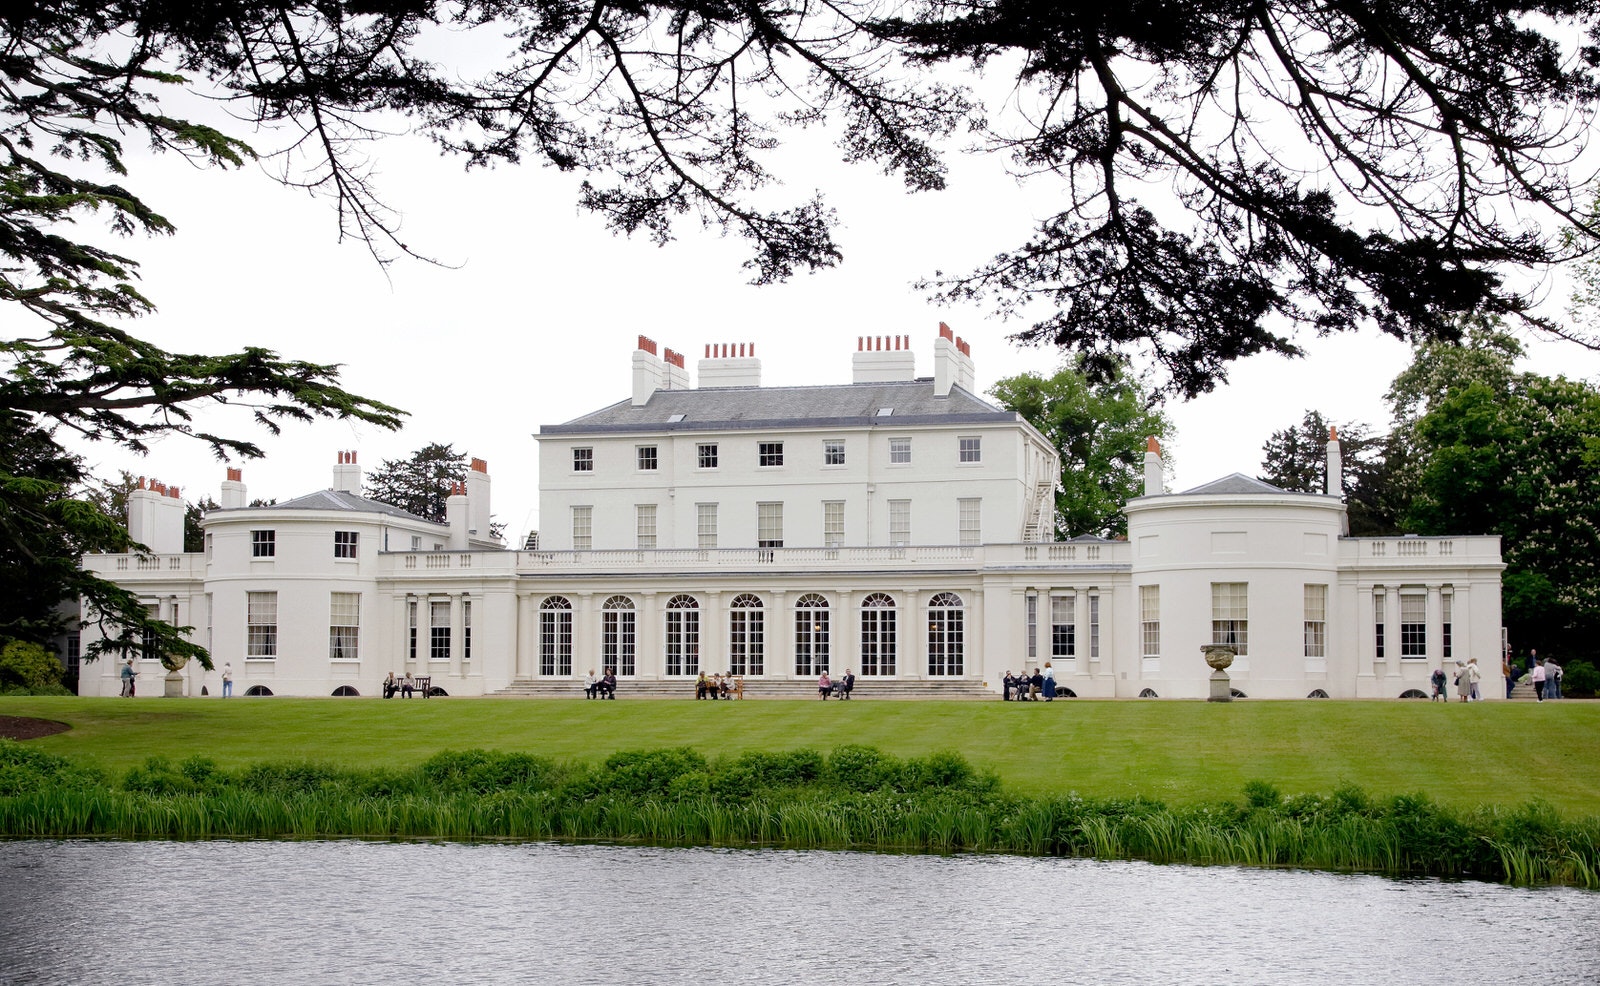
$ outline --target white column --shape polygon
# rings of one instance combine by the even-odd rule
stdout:
[[[913,588],[904,588],[902,592],[902,632],[901,636],[902,658],[897,669],[900,677],[926,678],[928,653],[927,643],[929,616],[929,608],[919,600],[919,591]]]
[[[852,601],[853,593],[849,590],[843,590],[836,593],[831,603],[829,650],[828,662],[830,674],[838,668],[848,668],[860,671],[861,665],[859,618]]]
[[[638,678],[662,678],[664,668],[661,639],[662,608],[657,602],[657,593],[644,591],[640,596],[640,604],[637,613],[636,636],[636,669]]]
[[[794,617],[786,601],[787,592],[777,589],[772,594],[772,599],[766,615],[765,650],[765,675],[792,674],[793,662],[793,647]]]
[[[984,671],[986,592],[979,582],[973,586],[966,607],[967,624],[964,644],[963,677],[982,680]]]
[[[535,631],[537,620],[532,597],[524,593],[519,593],[516,598],[516,610],[517,614],[515,638],[515,679],[533,678],[534,666]]]
[[[1385,606],[1386,633],[1385,638],[1385,678],[1398,678],[1400,671],[1401,635],[1400,628],[1401,615],[1400,606],[1400,593],[1397,585],[1390,585],[1385,588],[1386,597]],[[1387,682],[1382,686],[1387,689],[1391,683]],[[1379,697],[1396,697],[1396,695],[1383,695]]]
[[[462,596],[459,592],[449,594],[450,609],[451,647],[449,669],[450,677],[458,679],[462,676],[462,657],[464,649],[462,611]]]
[[[722,591],[705,592],[701,613],[700,658],[700,669],[708,674],[719,673],[728,669],[726,630],[727,624]]]
[[[593,667],[597,674],[604,674],[598,641],[598,619],[593,603],[593,592],[575,593],[573,616],[573,675],[580,676]]]
[[[1088,594],[1084,589],[1075,588],[1070,590],[1074,600],[1074,633],[1075,645],[1074,670],[1081,674],[1088,674],[1092,671],[1088,654]]]
[[[1442,642],[1442,615],[1441,586],[1437,583],[1429,583],[1427,587],[1425,619],[1427,636],[1426,645],[1427,664],[1430,668],[1444,665]],[[1454,671],[1447,668],[1447,676],[1453,681]],[[1455,658],[1448,663],[1453,670]]]

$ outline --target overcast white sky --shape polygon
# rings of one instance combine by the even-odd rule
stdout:
[[[941,319],[971,343],[981,392],[1005,375],[1056,368],[1057,351],[1016,348],[1006,337],[1021,327],[988,318],[982,309],[931,305],[911,284],[936,270],[960,271],[1021,241],[1034,221],[1059,205],[1046,181],[1020,190],[994,159],[956,159],[948,192],[914,195],[870,168],[844,166],[819,136],[816,145],[793,147],[775,162],[797,200],[819,187],[842,215],[845,262],[836,269],[757,289],[745,283],[744,244],[684,225],[680,240],[663,248],[614,236],[575,206],[578,178],[533,166],[470,173],[417,138],[396,138],[375,149],[380,188],[405,214],[404,238],[413,248],[447,262],[449,269],[401,259],[384,274],[359,243],[338,244],[332,205],[278,185],[258,166],[232,172],[194,169],[176,156],[134,155],[128,184],[178,226],[175,237],[119,244],[143,265],[143,289],[160,310],[132,330],[169,350],[211,352],[265,345],[288,357],[343,365],[348,389],[407,409],[410,421],[399,434],[350,423],[291,425],[275,440],[248,422],[204,409],[204,427],[252,435],[267,449],[267,459],[243,464],[250,495],[284,499],[329,486],[337,450],[357,448],[365,470],[436,440],[489,461],[496,515],[514,539],[539,526],[536,430],[626,398],[631,388],[630,355],[641,332],[697,361],[707,343],[754,342],[769,385],[846,382],[858,335],[909,334],[921,376],[931,374],[931,345]],[[1173,488],[1184,489],[1235,471],[1256,474],[1264,440],[1312,407],[1335,419],[1387,424],[1381,396],[1409,356],[1404,344],[1372,333],[1308,342],[1306,359],[1257,358],[1237,365],[1227,386],[1196,401],[1167,405],[1178,432],[1169,449]],[[84,449],[97,472],[111,478],[120,467],[180,486],[188,499],[216,495],[225,469],[195,442],[169,437],[142,459],[107,444]],[[1568,345],[1535,345],[1531,368],[1591,378],[1600,372],[1600,355]],[[1565,299],[1552,287],[1547,305],[1559,312]]]

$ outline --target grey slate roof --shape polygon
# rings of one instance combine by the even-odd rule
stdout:
[[[360,496],[349,492],[330,490],[317,491],[286,501],[259,507],[233,508],[237,509],[278,510],[326,510],[384,514],[390,516],[427,523],[438,523],[390,504]]]
[[[1282,489],[1252,477],[1237,472],[1230,475],[1195,488],[1185,491],[1181,495],[1289,494],[1295,492]]]
[[[635,408],[629,399],[561,424],[540,426],[540,435],[575,435],[606,432],[747,429],[943,423],[997,423],[1018,420],[1018,416],[995,406],[956,386],[945,399],[934,397],[931,378],[910,381],[791,387],[738,387],[656,391],[645,405]],[[876,416],[882,408],[894,409],[889,417]],[[681,413],[681,421],[668,420]]]

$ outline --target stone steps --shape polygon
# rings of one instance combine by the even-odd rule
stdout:
[[[888,679],[870,679],[857,676],[853,699],[882,700],[941,700],[962,701],[997,700],[998,693],[976,680],[935,681]],[[744,698],[758,700],[818,700],[815,680],[802,679],[773,679],[746,677]],[[571,680],[520,679],[491,694],[495,697],[551,698],[583,699],[583,682]],[[631,681],[623,678],[618,684],[618,697],[624,699],[694,699],[694,682],[690,680],[647,680]]]

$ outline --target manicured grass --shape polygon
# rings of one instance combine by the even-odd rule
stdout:
[[[1237,799],[1247,780],[1266,780],[1287,794],[1324,793],[1355,784],[1375,797],[1421,792],[1440,804],[1517,806],[1541,798],[1565,816],[1600,814],[1600,702],[1452,704],[1330,701],[1206,703],[1059,701],[1053,704],[870,702],[589,702],[568,700],[152,699],[0,698],[0,715],[34,716],[68,722],[73,729],[28,745],[121,772],[156,754],[177,759],[199,752],[225,767],[271,760],[308,759],[352,767],[407,767],[441,750],[474,748],[528,752],[560,760],[597,761],[618,750],[691,746],[708,756],[861,743],[904,757],[954,749],[978,767],[997,770],[1007,791],[1047,796],[1074,791],[1091,798],[1143,795],[1174,804]]]

